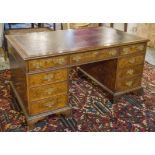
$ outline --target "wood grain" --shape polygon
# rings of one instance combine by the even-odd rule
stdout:
[[[32,115],[40,114],[41,113],[50,111],[58,109],[63,108],[66,106],[67,106],[67,94],[63,94],[55,96],[54,96],[50,98],[46,99],[33,102],[31,102],[30,107],[30,112],[28,112]]]
[[[144,52],[146,49],[146,45],[144,44],[133,44],[135,45],[126,46],[122,47],[121,52],[120,50],[120,55],[132,54],[133,53],[140,52]]]
[[[143,71],[143,63],[142,65],[138,65],[130,67],[123,69],[118,69],[117,73],[117,77],[118,81],[120,79],[128,78],[128,79],[138,75],[142,75]]]
[[[145,54],[143,53],[139,53],[139,54],[135,56],[131,55],[126,57],[123,57],[118,60],[118,67],[121,68],[129,67],[142,64],[144,63]]]
[[[98,81],[104,85],[108,88],[113,91],[115,91],[115,83],[116,79],[117,63],[117,59],[112,59],[114,60],[103,61],[90,64],[85,65],[81,65],[80,68],[90,75],[92,76]]]
[[[32,87],[37,86],[44,85],[48,84],[53,83],[64,81],[66,81],[68,78],[68,70],[66,69],[62,69],[58,70],[51,71],[40,73],[27,75],[28,80],[28,84],[29,88]]]
[[[70,55],[70,62],[71,66],[73,64],[77,64],[86,63],[94,61],[107,59],[110,58],[116,57],[120,54],[118,54],[118,49],[116,48],[109,48],[111,49],[106,49],[98,50],[90,52],[87,52],[75,54]]]
[[[56,56],[58,57],[53,57],[49,58],[41,59],[32,60],[28,62],[29,70],[29,71],[42,70],[54,67],[59,67],[63,66],[68,65],[68,56]]]
[[[119,92],[125,91],[138,87],[142,86],[141,85],[141,75],[139,78],[137,75],[137,77],[130,79],[121,80],[117,80],[116,87],[116,91]]]
[[[50,97],[54,95],[56,95],[64,92],[65,94],[68,91],[67,82],[62,82],[58,83],[50,84],[47,85],[36,87],[29,88],[29,99],[30,103],[32,101],[34,101]]]

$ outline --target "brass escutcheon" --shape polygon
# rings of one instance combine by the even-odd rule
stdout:
[[[134,71],[133,69],[129,69],[128,71],[127,69],[127,74],[132,75],[133,75]]]
[[[45,75],[44,78],[44,80],[49,81],[51,81],[54,77],[54,75],[52,74],[48,74],[50,75]]]

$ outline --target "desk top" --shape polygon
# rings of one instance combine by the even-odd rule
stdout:
[[[136,36],[117,30],[111,28],[103,27],[99,27],[95,28],[75,29],[61,30],[50,32],[42,32],[13,35],[7,35],[6,37],[12,45],[17,51],[21,57],[25,60],[40,58],[45,57],[54,56],[73,53],[91,50],[93,50],[105,48],[118,46],[131,44],[134,43],[146,42],[149,40]]]

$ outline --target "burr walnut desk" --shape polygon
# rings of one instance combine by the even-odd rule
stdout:
[[[77,30],[63,30],[51,32],[41,32],[29,34],[13,35],[6,36],[8,42],[9,56],[12,73],[11,87],[15,96],[26,116],[29,125],[46,116],[57,113],[62,113],[70,110],[68,102],[69,80],[69,72],[71,67],[77,66],[80,71],[95,81],[114,98],[123,94],[141,89],[141,83],[146,47],[148,40],[119,31],[111,28],[101,27],[89,28]]]

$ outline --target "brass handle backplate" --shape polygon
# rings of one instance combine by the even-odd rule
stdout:
[[[54,75],[52,74],[48,74],[50,75],[45,75],[44,78],[44,80],[49,81],[51,81],[54,77]]]
[[[53,58],[46,60],[47,63],[51,63],[60,64],[64,64],[65,63],[65,59],[63,58],[54,58],[52,59]]]
[[[57,100],[49,102],[45,104],[44,105],[44,106],[50,108],[54,106],[57,102]]]
[[[124,54],[129,54],[130,48],[127,47],[123,49]]]
[[[56,90],[54,88],[50,88],[48,89],[47,90],[47,94],[50,95]]]
[[[59,58],[54,60],[55,62],[56,63],[61,64],[61,65],[65,63],[65,59],[63,58]]]
[[[75,56],[71,59],[74,61],[79,62],[81,60],[81,56]]]
[[[133,81],[129,81],[125,83],[127,84],[126,85],[130,87],[131,85],[132,87]]]
[[[98,52],[93,52],[93,54],[92,52],[93,56],[97,56],[98,54]]]
[[[138,48],[138,50],[144,50],[144,45],[139,45]]]
[[[133,69],[129,69],[128,71],[127,69],[127,74],[132,75],[133,75],[134,71]]]
[[[39,69],[40,67],[40,63],[38,62],[34,62],[36,63],[33,63],[34,68],[35,68]]]

